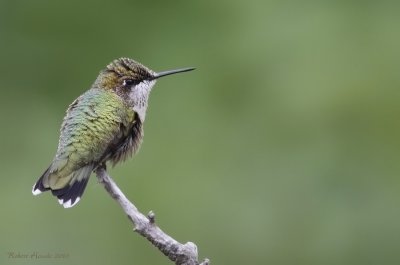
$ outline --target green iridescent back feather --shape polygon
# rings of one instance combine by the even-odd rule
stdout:
[[[68,110],[61,128],[61,132],[58,149],[48,175],[44,182],[44,186],[53,189],[59,189],[70,183],[74,171],[89,165],[92,169],[99,164],[113,159],[114,164],[123,159],[137,149],[140,143],[142,136],[142,132],[141,128],[134,128],[141,122],[135,119],[135,114],[131,107],[125,105],[124,101],[117,95],[111,91],[92,88],[82,95],[71,104]],[[131,134],[133,129],[138,130],[134,140]]]

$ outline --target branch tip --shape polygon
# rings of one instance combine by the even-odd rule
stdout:
[[[210,260],[207,258],[206,258],[198,265],[210,265]]]
[[[153,211],[149,211],[149,213],[147,215],[148,218],[150,223],[153,224],[155,223],[155,213]]]

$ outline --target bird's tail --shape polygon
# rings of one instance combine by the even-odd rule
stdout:
[[[64,208],[68,208],[72,207],[78,203],[82,196],[88,182],[91,173],[93,169],[93,165],[87,165],[74,171],[66,176],[60,176],[59,172],[52,172],[52,166],[49,167],[38,180],[33,187],[32,191],[33,195],[37,195],[49,190],[51,190],[52,194],[57,197],[59,202]],[[62,182],[67,182],[61,186],[63,187],[58,188]]]

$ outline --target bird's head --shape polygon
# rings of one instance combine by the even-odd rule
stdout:
[[[130,106],[137,112],[142,120],[144,120],[148,102],[149,95],[153,86],[158,78],[168,75],[194,70],[194,68],[188,68],[166,71],[157,73],[137,62],[128,58],[121,58],[115,60],[111,63],[103,70],[100,73],[94,85],[95,88],[110,90],[114,92],[118,95]]]

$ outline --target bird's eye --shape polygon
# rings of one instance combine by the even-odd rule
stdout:
[[[135,80],[131,79],[124,79],[122,85],[126,87],[129,87],[136,84],[137,82]]]

